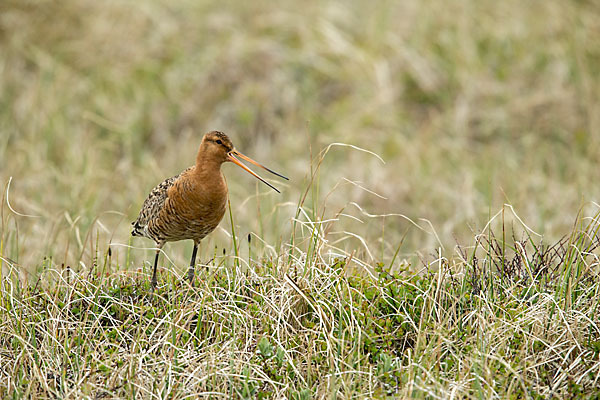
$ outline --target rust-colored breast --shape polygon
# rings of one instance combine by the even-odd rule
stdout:
[[[142,236],[150,237],[158,243],[188,239],[192,239],[198,242],[215,229],[222,219],[226,209],[227,199],[227,186],[219,168],[211,173],[198,173],[195,167],[190,167],[165,185],[161,184],[155,188],[154,192],[163,185],[156,196],[156,202],[149,201],[152,194],[144,203],[153,203],[152,209],[148,214]],[[138,221],[141,217],[145,207],[143,208]]]
[[[181,176],[169,190],[166,204],[159,217],[164,226],[164,230],[167,234],[167,240],[193,239],[199,241],[215,229],[220,222],[225,212],[227,197],[227,189],[220,171],[217,171],[216,179],[203,179],[191,173]]]

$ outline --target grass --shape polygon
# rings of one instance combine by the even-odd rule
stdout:
[[[301,8],[294,2],[271,2],[112,1],[65,0],[36,2],[5,0],[0,5],[0,228],[0,396],[18,398],[145,397],[284,398],[598,398],[599,342],[598,228],[600,124],[600,10],[595,2],[386,1],[372,2],[306,1]],[[165,245],[158,292],[153,296],[148,286],[153,252],[150,241],[129,238],[129,226],[151,186],[191,164],[202,133],[213,128],[228,132],[240,150],[292,178],[279,196],[233,167],[224,166],[230,191],[231,215],[201,244],[198,286],[193,289],[182,282],[191,249],[190,242]]]
[[[549,247],[531,237],[504,241],[491,230],[480,235],[472,248],[458,250],[459,257],[447,258],[442,253],[413,273],[414,265],[378,263],[371,273],[356,274],[352,256],[332,258],[310,249],[331,247],[321,240],[323,224],[305,237],[312,242],[302,247],[282,246],[276,257],[238,259],[217,253],[211,262],[199,267],[198,287],[193,288],[171,269],[162,273],[160,288],[153,294],[149,285],[148,273],[132,272],[112,263],[110,254],[99,254],[89,272],[49,267],[40,272],[37,282],[21,283],[19,266],[5,261],[1,299],[2,397],[121,398],[145,397],[180,398],[199,396],[217,398],[321,398],[388,397],[447,398],[453,396],[475,398],[597,398],[600,363],[600,328],[597,321],[600,287],[598,278],[599,214],[592,220],[580,220],[571,235]],[[288,247],[293,257],[284,256]]]

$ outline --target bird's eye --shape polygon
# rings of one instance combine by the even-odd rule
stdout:
[[[216,139],[216,143],[220,145],[224,144],[223,143],[219,138],[217,141]]]

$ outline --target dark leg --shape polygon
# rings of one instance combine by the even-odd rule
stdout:
[[[157,266],[160,253],[161,250],[164,244],[165,243],[158,243],[155,258],[153,270],[153,274],[151,282],[152,286],[152,287],[153,292],[157,284]]]
[[[152,280],[151,281],[152,286],[152,290],[154,290],[157,284],[157,267],[160,251],[160,249],[159,248],[156,252],[154,264]]]
[[[188,271],[187,277],[190,282],[190,283],[193,287],[193,282],[195,267],[195,263],[197,252],[198,247],[198,243],[194,241],[194,245],[192,254],[190,264]]]

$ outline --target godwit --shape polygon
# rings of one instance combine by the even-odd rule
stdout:
[[[157,246],[152,279],[152,289],[156,286],[157,265],[161,248],[166,242],[190,239],[195,241],[187,277],[193,285],[196,254],[199,242],[217,227],[226,210],[228,189],[220,169],[222,164],[228,161],[233,162],[279,193],[277,189],[243,164],[236,156],[287,180],[284,176],[273,171],[237,151],[228,136],[221,132],[213,131],[204,135],[196,157],[196,164],[173,177],[166,179],[152,190],[144,202],[137,220],[133,222],[132,236],[143,236],[154,240]]]

